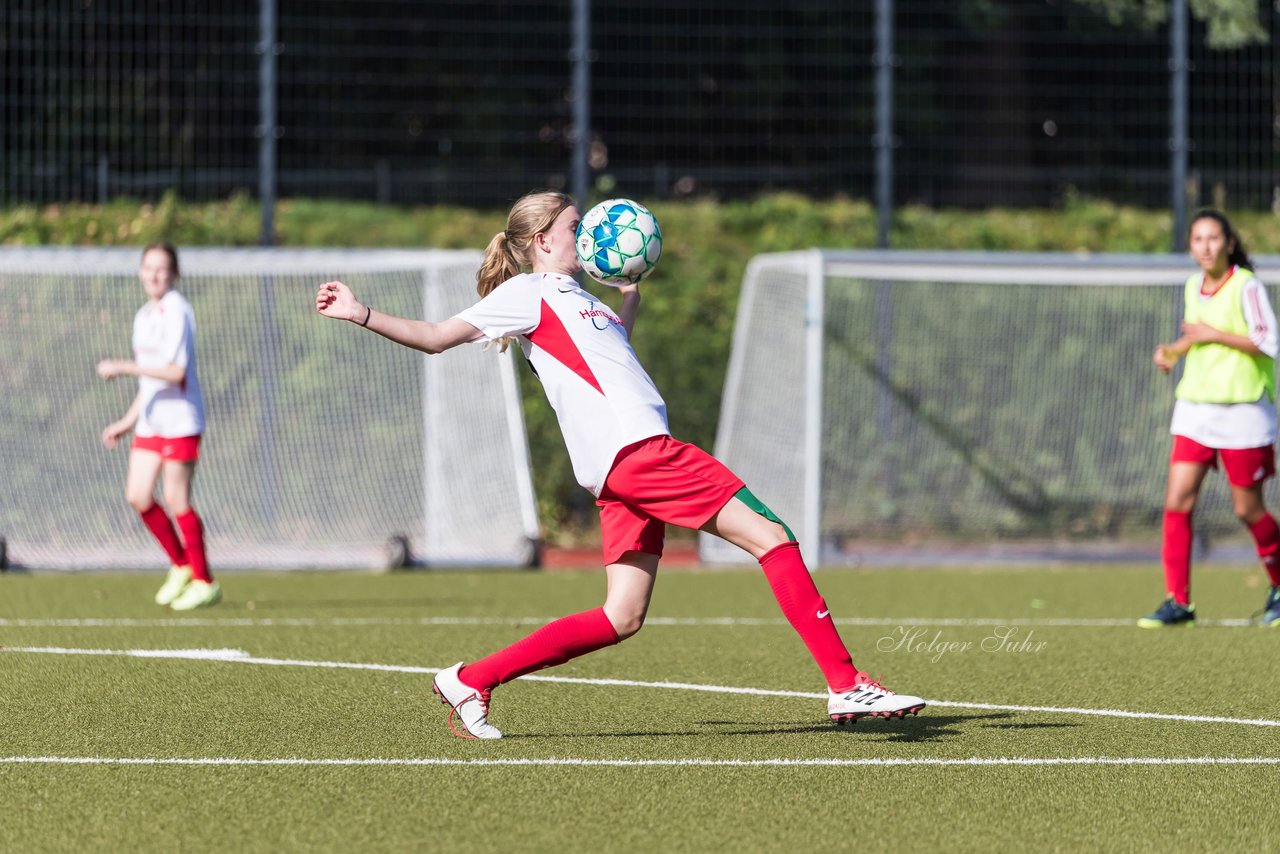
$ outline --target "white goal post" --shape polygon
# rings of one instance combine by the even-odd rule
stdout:
[[[403,544],[417,564],[462,566],[533,565],[537,559],[539,532],[514,357],[472,345],[429,357],[314,312],[318,284],[337,277],[350,284],[363,303],[402,316],[442,320],[474,302],[478,251],[219,249],[179,248],[182,291],[196,315],[198,368],[209,417],[193,492],[193,505],[204,519],[213,570],[248,568],[375,568],[396,560]],[[100,358],[129,358],[133,315],[146,299],[137,277],[140,249],[4,249],[0,251],[0,527],[11,565],[35,568],[147,568],[165,565],[163,554],[123,499],[127,449],[106,450],[99,440],[103,428],[125,412],[137,388],[132,377],[104,383],[93,372]]]
[[[810,566],[1004,560],[1149,558],[1157,553],[1169,448],[1168,424],[1176,378],[1163,377],[1150,362],[1156,344],[1178,337],[1183,283],[1195,266],[1186,256],[812,250],[756,256],[749,264],[742,287],[715,451],[797,533]],[[1241,537],[1220,478],[1209,478],[1197,514],[1197,536]],[[700,535],[700,554],[706,562],[738,562],[747,556],[712,536]],[[1278,257],[1255,257],[1260,278],[1280,269]]]

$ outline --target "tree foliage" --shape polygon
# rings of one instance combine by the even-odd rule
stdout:
[[[1221,50],[1228,50],[1268,41],[1268,35],[1259,18],[1258,4],[1253,0],[1188,0],[1192,17],[1206,26],[1206,40],[1209,47]],[[1073,0],[1079,4],[1094,10],[1116,26],[1135,26],[1145,30],[1156,29],[1168,21],[1171,6],[1168,0]]]

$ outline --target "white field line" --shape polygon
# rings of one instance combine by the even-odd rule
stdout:
[[[114,757],[0,756],[0,764],[99,765],[254,766],[462,766],[467,767],[542,766],[603,767],[819,767],[978,766],[1140,766],[1279,765],[1280,757],[1053,757],[883,758],[737,759],[594,759],[572,758],[498,758],[476,759],[436,758],[299,758],[253,759],[219,757],[205,758],[118,758]]]
[[[197,618],[0,618],[0,628],[13,628],[222,627],[425,626],[508,626],[545,625],[557,617],[437,617],[414,618]],[[1116,618],[1054,618],[1018,617],[964,618],[885,617],[881,618],[842,618],[835,620],[836,625],[858,627],[1025,627],[1134,628],[1137,620]],[[784,618],[721,617],[717,618],[677,618],[647,617],[645,627],[740,627],[788,625]],[[1200,627],[1244,627],[1255,625],[1250,619],[1197,620]]]
[[[210,650],[117,650],[50,647],[0,647],[0,652],[37,654],[88,655],[188,659],[271,666],[286,666],[425,674],[436,674],[441,668],[370,663],[280,659],[255,657],[236,649]],[[1262,727],[1280,727],[1280,720],[1127,711],[1123,710],[980,703],[926,699],[931,706],[986,710],[1084,715],[1150,720],[1162,720],[1193,723],[1213,723]],[[826,699],[826,693],[790,691],[676,682],[649,682],[615,679],[600,679],[534,675],[519,677],[524,680],[606,687],[644,688],[693,691],[718,694],[813,699]]]

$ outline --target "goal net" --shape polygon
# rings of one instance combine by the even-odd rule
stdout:
[[[1171,439],[1168,434],[1175,379],[1160,374],[1150,360],[1156,344],[1177,337],[1182,308],[1182,284],[1193,269],[1185,257],[814,250],[758,256],[750,263],[743,284],[716,445],[718,455],[794,530],[811,565],[992,560],[1150,558],[1157,554]],[[1220,475],[1207,479],[1197,513],[1197,535],[1232,548],[1247,545]],[[710,563],[742,560],[745,554],[705,534],[699,539],[702,558]],[[1260,258],[1261,276],[1280,265],[1280,258]]]
[[[472,303],[479,253],[446,251],[183,249],[180,288],[196,315],[198,363],[208,422],[193,490],[193,504],[204,520],[211,563],[216,568],[371,568],[386,564],[404,543],[416,563],[459,565],[530,565],[536,558],[538,526],[513,356],[469,345],[430,358],[314,312],[317,285],[335,277],[348,283],[362,302],[396,315],[442,320]],[[46,568],[153,567],[166,561],[123,497],[128,450],[104,448],[99,434],[128,408],[137,388],[132,377],[104,383],[93,372],[100,358],[130,358],[132,319],[145,298],[136,274],[139,250],[43,249],[0,250],[0,532],[13,565]]]

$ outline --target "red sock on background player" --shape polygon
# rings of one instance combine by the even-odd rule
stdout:
[[[176,519],[178,525],[182,532],[193,580],[209,582],[212,580],[208,570],[203,535],[203,526],[199,517],[193,509],[188,509],[185,513],[178,515]]]
[[[1280,528],[1271,514],[1268,513],[1248,527],[1255,541],[1257,553],[1269,577],[1271,586],[1280,586]]]
[[[188,562],[187,554],[170,518],[161,506],[153,503],[151,507],[139,514],[142,520],[166,553],[171,563],[176,566],[185,566]]]
[[[1167,592],[1178,604],[1185,605],[1189,604],[1189,581],[1192,544],[1191,513],[1165,510],[1164,517],[1162,559],[1164,568]]]

